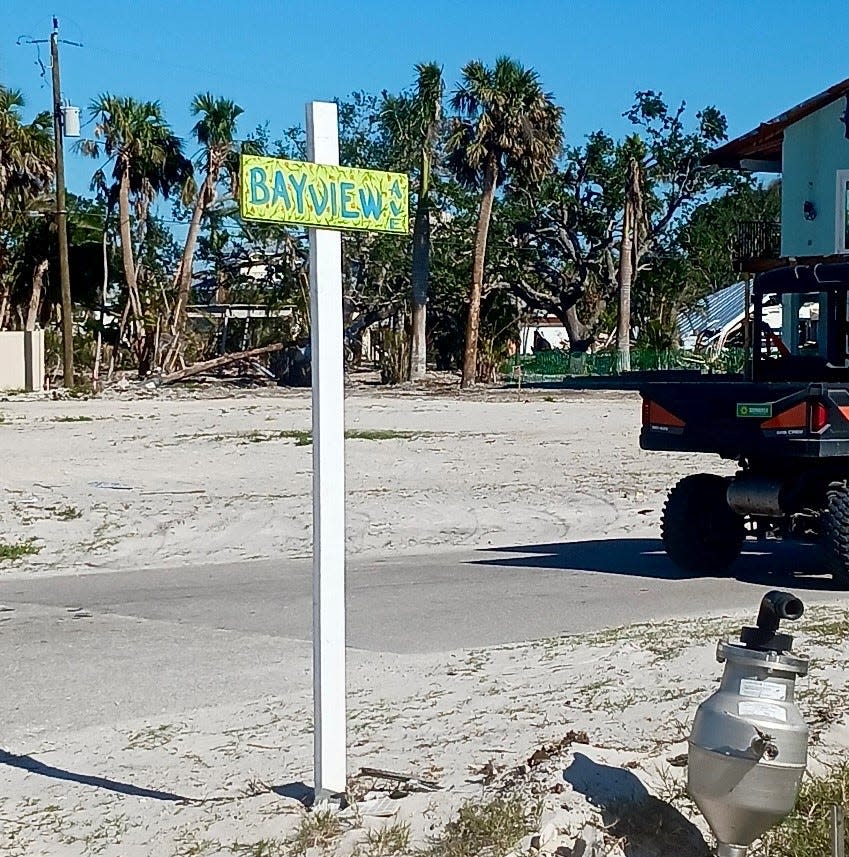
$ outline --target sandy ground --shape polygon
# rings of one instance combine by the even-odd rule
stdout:
[[[73,571],[86,568],[120,569],[309,554],[311,541],[311,446],[297,437],[311,428],[309,394],[274,391],[221,398],[182,398],[171,392],[146,400],[0,401],[0,453],[5,491],[0,499],[0,528],[6,541],[32,539],[41,551],[0,574]],[[525,541],[551,542],[654,524],[669,484],[701,464],[684,456],[645,454],[638,449],[639,398],[629,393],[556,393],[535,391],[500,394],[495,401],[357,394],[347,399],[347,431],[371,438],[370,432],[388,432],[388,439],[351,438],[347,445],[347,518],[349,555],[386,555],[463,545],[496,546]]]
[[[699,622],[667,622],[477,650],[421,655],[350,651],[350,771],[365,765],[406,772],[439,784],[438,792],[414,792],[389,801],[390,782],[354,775],[350,787],[358,802],[347,811],[327,853],[385,855],[366,836],[381,826],[408,822],[413,837],[403,853],[425,847],[463,803],[516,792],[541,802],[547,851],[566,855],[586,822],[604,830],[604,853],[637,857],[707,854],[704,824],[681,793],[686,770],[669,762],[682,753],[693,712],[721,674],[713,656],[716,640],[751,619],[751,605],[738,615]],[[5,491],[0,508],[3,541],[33,539],[40,553],[0,567],[0,575],[23,576],[164,566],[309,553],[310,448],[291,433],[309,428],[309,401],[304,394],[269,391],[212,399],[207,393],[77,401],[0,401],[0,453]],[[628,532],[654,533],[666,489],[681,475],[705,467],[697,458],[645,454],[638,449],[639,400],[631,393],[511,392],[469,400],[356,392],[346,403],[349,431],[406,433],[386,439],[354,438],[348,444],[349,551],[366,556],[455,546],[545,542]],[[309,816],[298,799],[311,776],[311,697],[309,645],[293,640],[276,663],[286,693],[190,710],[164,708],[161,717],[94,723],[80,730],[46,730],[36,723],[6,724],[0,760],[0,853],[11,855],[110,855],[114,857],[296,854],[293,838]],[[817,606],[805,618],[798,647],[814,658],[814,670],[800,685],[800,704],[813,727],[815,768],[849,747],[846,725],[846,611],[840,606]],[[29,621],[24,609],[7,620],[0,613],[0,637],[13,646],[15,624]],[[210,632],[204,645],[232,645],[228,632]],[[4,692],[14,692],[14,676],[3,676]],[[622,805],[642,807],[634,817]]]

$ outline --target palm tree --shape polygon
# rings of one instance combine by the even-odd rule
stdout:
[[[135,323],[136,335],[133,345],[139,364],[139,375],[148,373],[156,352],[156,322],[148,317],[139,288],[139,275],[131,228],[131,207],[135,210],[138,242],[143,238],[148,211],[157,194],[166,198],[179,189],[183,191],[191,181],[193,172],[191,162],[183,155],[182,144],[166,121],[158,101],[142,102],[130,97],[119,97],[106,93],[91,102],[90,111],[95,121],[95,140],[82,142],[81,148],[84,153],[98,159],[104,154],[113,162],[112,185],[108,184],[102,168],[95,173],[93,185],[103,192],[110,206],[117,202],[119,217],[119,237],[124,275],[128,291],[128,304]]]
[[[461,386],[465,388],[475,384],[480,312],[487,239],[496,188],[509,177],[525,183],[538,182],[551,168],[560,150],[562,137],[562,109],[553,103],[552,96],[542,90],[537,73],[506,57],[499,57],[491,70],[479,61],[471,61],[462,69],[462,80],[452,99],[452,105],[458,112],[448,144],[453,169],[461,183],[480,189],[481,195],[473,252],[473,262]]]
[[[186,325],[186,312],[191,289],[193,260],[202,218],[205,212],[214,202],[217,194],[216,189],[223,170],[229,170],[232,184],[237,171],[233,161],[236,121],[244,110],[229,99],[214,96],[208,92],[196,95],[191,104],[191,113],[199,118],[193,129],[193,134],[203,148],[202,156],[205,178],[196,195],[191,219],[176,280],[177,288],[177,297],[172,317],[172,341],[165,363],[166,370],[173,368],[180,353],[181,341]]]
[[[53,154],[52,119],[48,112],[39,113],[31,123],[23,123],[22,112],[25,102],[20,92],[0,85],[0,331],[4,328],[9,313],[11,288],[10,273],[13,263],[15,238],[22,230],[16,229],[42,194],[50,188],[53,177]],[[37,282],[37,271],[43,260],[39,260],[33,278]]]
[[[410,378],[417,381],[426,375],[427,360],[426,327],[430,264],[431,234],[431,221],[430,217],[432,168],[442,119],[442,101],[444,90],[441,66],[433,62],[416,65],[417,81],[412,96],[385,96],[381,113],[384,123],[389,127],[411,162],[415,158],[418,162],[418,187],[412,239],[412,334],[410,358]]]
[[[631,323],[631,291],[638,264],[640,248],[640,240],[645,234],[645,217],[643,209],[642,188],[642,166],[640,160],[633,156],[629,159],[626,172],[622,230],[619,260],[618,278],[619,300],[617,330],[617,369],[621,372],[629,372],[631,368],[630,357]]]
[[[13,207],[22,208],[34,197],[49,187],[53,178],[53,156],[52,121],[49,112],[40,113],[29,125],[22,122],[21,111],[25,103],[20,91],[9,89],[0,84],[0,206],[5,212]]]

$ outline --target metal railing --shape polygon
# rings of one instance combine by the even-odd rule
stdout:
[[[776,259],[780,257],[781,243],[781,228],[780,223],[773,221],[754,220],[738,222],[734,244],[734,259],[739,262],[763,259]]]

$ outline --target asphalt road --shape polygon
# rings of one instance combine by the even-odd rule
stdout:
[[[41,728],[81,726],[117,716],[144,716],[165,709],[187,708],[281,692],[281,686],[308,683],[311,610],[311,567],[308,560],[281,561],[0,580],[0,719],[8,733],[37,722]],[[692,578],[673,568],[655,538],[612,539],[405,557],[371,562],[351,561],[348,568],[348,643],[354,649],[410,654],[494,645],[675,616],[712,615],[748,607],[754,616],[762,593],[771,588],[789,588],[807,601],[832,601],[847,597],[826,577],[815,575],[820,561],[814,548],[780,545],[767,552],[744,554],[727,578]]]
[[[819,558],[812,547],[777,545],[770,551],[745,553],[727,577],[691,577],[678,571],[664,555],[659,541],[648,538],[616,538],[549,545],[535,545],[348,563],[348,643],[352,648],[403,653],[440,651],[508,643],[680,615],[709,614],[750,606],[755,612],[762,590],[779,587],[795,589],[805,600],[832,600],[842,595],[827,576],[816,575]],[[191,627],[242,632],[309,641],[311,632],[311,563],[307,560],[282,560],[0,581],[0,606],[33,605],[167,622]]]

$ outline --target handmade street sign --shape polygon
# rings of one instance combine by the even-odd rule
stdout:
[[[315,796],[317,801],[342,795],[347,787],[345,570],[344,399],[342,252],[340,230],[361,230],[408,234],[408,178],[404,174],[339,166],[338,114],[335,102],[309,102],[306,115],[308,162],[243,155],[240,164],[240,208],[241,218],[309,227],[309,263],[311,322],[313,497],[313,715]]]
[[[249,155],[242,155],[240,169],[240,210],[243,218],[327,229],[363,230],[407,234],[409,221],[408,180],[406,174]]]

